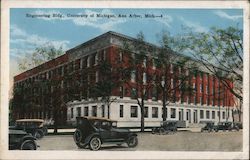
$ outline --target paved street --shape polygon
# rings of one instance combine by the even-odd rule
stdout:
[[[205,133],[185,131],[180,132],[170,135],[154,135],[150,133],[138,133],[138,139],[139,143],[136,148],[128,148],[126,144],[121,145],[123,146],[109,145],[103,145],[101,150],[110,151],[135,151],[133,150],[143,151],[147,150],[152,151],[242,151],[242,131],[238,132],[231,132]],[[40,146],[39,150],[77,150],[90,151],[87,149],[78,149],[74,142],[72,135],[48,135],[42,139],[37,141]]]

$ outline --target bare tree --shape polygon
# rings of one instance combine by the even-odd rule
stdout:
[[[243,32],[241,29],[233,27],[229,27],[225,29],[220,29],[213,27],[209,32],[205,33],[196,33],[189,31],[188,35],[183,38],[183,43],[181,44],[183,48],[190,54],[201,64],[210,72],[217,77],[220,81],[239,101],[239,107],[235,107],[239,110],[239,117],[241,117],[242,108],[241,108],[243,97],[242,89],[243,73]]]

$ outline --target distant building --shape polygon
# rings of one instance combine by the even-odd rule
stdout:
[[[99,67],[102,61],[106,60],[112,64],[117,61],[123,58],[120,49],[124,41],[132,42],[136,39],[114,32],[108,32],[77,46],[69,50],[63,55],[59,57],[18,75],[14,77],[14,88],[21,88],[21,94],[18,94],[17,98],[20,103],[14,107],[14,118],[37,118],[48,119],[53,118],[53,106],[53,95],[64,101],[63,106],[57,107],[57,114],[60,124],[70,123],[74,123],[77,116],[87,116],[108,117],[118,121],[118,126],[123,127],[140,127],[140,108],[132,95],[133,89],[127,85],[123,85],[116,88],[112,91],[112,97],[117,99],[111,105],[109,109],[101,102],[90,97],[90,89],[95,83],[99,81],[102,74]],[[232,93],[225,87],[220,82],[217,78],[211,75],[203,69],[192,75],[188,75],[188,70],[183,70],[173,64],[170,71],[171,75],[178,74],[186,74],[190,77],[188,82],[193,88],[194,92],[190,93],[181,94],[181,89],[177,88],[173,95],[174,99],[167,106],[167,119],[185,121],[187,126],[193,125],[203,121],[232,121],[232,114],[231,110],[234,105],[234,99]],[[161,97],[163,93],[159,93],[153,87],[147,90],[147,96],[145,100],[145,127],[159,126],[162,119],[163,114]],[[154,65],[152,56],[145,59],[145,67],[151,70],[161,70]],[[49,85],[37,85],[39,81],[46,82],[55,80],[61,91],[54,95],[52,92],[59,88]],[[136,76],[131,72],[131,83],[136,84]],[[144,44],[152,49],[158,47],[149,43]],[[171,79],[171,85],[178,83]],[[146,73],[144,78],[147,78]],[[231,86],[233,89],[233,82]]]

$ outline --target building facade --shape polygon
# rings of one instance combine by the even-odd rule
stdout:
[[[146,127],[159,126],[163,115],[163,103],[162,99],[163,93],[156,87],[159,82],[155,80],[157,76],[161,78],[162,69],[156,66],[154,62],[154,56],[150,56],[158,47],[145,42],[143,45],[148,48],[149,52],[138,69],[132,70],[127,81],[113,88],[109,97],[113,101],[108,105],[102,101],[100,97],[94,97],[92,94],[92,89],[95,84],[105,79],[102,69],[103,62],[107,62],[111,64],[112,72],[112,81],[118,84],[117,80],[121,79],[120,75],[123,74],[117,68],[124,66],[129,66],[128,55],[134,55],[133,51],[128,51],[126,56],[123,49],[124,41],[131,43],[136,40],[130,37],[113,32],[108,32],[69,50],[63,55],[25,72],[14,77],[14,100],[19,103],[13,109],[15,118],[28,118],[57,119],[59,124],[74,123],[77,116],[90,116],[105,117],[117,120],[119,127],[140,127],[141,108],[138,104],[138,100],[143,97],[135,97],[134,93],[142,92],[136,87],[140,81],[145,88],[144,105],[144,118]],[[187,127],[200,123],[202,121],[213,121],[216,123],[220,121],[232,121],[232,109],[234,105],[234,98],[228,89],[218,79],[201,68],[193,74],[186,69],[171,63],[168,73],[170,88],[172,87],[171,95],[169,94],[172,98],[167,100],[166,113],[167,120],[176,120],[185,121]],[[193,89],[190,91],[184,91],[178,85],[179,81],[175,77],[184,73],[188,78],[184,81]],[[140,76],[139,69],[144,68]],[[232,88],[234,83],[230,83]]]

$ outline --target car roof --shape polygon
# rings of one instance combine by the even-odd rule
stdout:
[[[44,120],[42,119],[20,119],[16,120],[16,122],[44,122]]]
[[[81,117],[75,117],[78,119],[83,119],[94,120],[107,121],[113,122],[117,122],[117,121],[106,118],[98,117],[90,117],[85,116]]]

